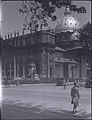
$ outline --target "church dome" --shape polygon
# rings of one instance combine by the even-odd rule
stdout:
[[[79,29],[80,28],[80,24],[77,19],[73,17],[69,14],[71,14],[69,7],[68,9],[67,7],[64,13],[64,18],[63,16],[60,20],[59,19],[55,29],[56,34],[57,33],[66,32],[70,31],[68,32],[74,32],[74,31]]]

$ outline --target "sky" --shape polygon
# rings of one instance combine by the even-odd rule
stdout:
[[[0,4],[0,24],[1,22],[1,2]]]
[[[7,34],[12,32],[13,34],[15,31],[19,31],[20,33],[21,34],[22,34],[22,30],[23,26],[24,18],[23,14],[20,14],[18,10],[20,8],[22,1],[3,1],[2,4],[2,36],[8,35]],[[73,0],[74,4],[78,5],[78,7],[83,6],[86,8],[87,12],[86,14],[80,13],[82,14],[80,14],[73,12],[70,14],[74,17],[77,18],[81,25],[81,26],[85,24],[90,21],[91,23],[91,2],[89,1],[74,1]],[[57,16],[57,20],[54,22],[53,23],[50,19],[49,22],[49,26],[51,26],[51,28],[55,28],[56,25],[58,20],[64,15],[64,11],[65,9],[63,6],[61,9],[57,9],[55,13]]]

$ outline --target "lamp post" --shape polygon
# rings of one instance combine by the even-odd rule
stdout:
[[[2,18],[1,7],[1,0],[0,1],[0,38],[2,34]]]
[[[0,118],[1,116],[1,108],[2,96],[2,87],[1,82],[2,78],[2,74],[1,69],[2,71],[1,66],[1,58],[0,61]],[[2,23],[1,18],[1,0],[0,1],[0,44],[2,39],[1,36],[1,29],[2,31],[1,26],[1,21]],[[1,46],[0,45],[0,47],[1,47]]]

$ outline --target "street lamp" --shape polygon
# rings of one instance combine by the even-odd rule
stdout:
[[[2,34],[2,11],[1,6],[2,8],[1,4],[1,0],[0,3],[0,38]]]
[[[2,71],[1,66],[1,58],[0,61],[0,119],[1,117],[1,108],[2,96],[2,87],[1,82],[2,78],[2,74],[1,69]],[[1,26],[1,0],[0,1],[0,43],[2,39],[1,36],[1,29],[2,31]]]

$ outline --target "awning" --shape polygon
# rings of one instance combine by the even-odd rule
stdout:
[[[63,52],[67,51],[57,46],[56,48],[55,46],[55,50]]]
[[[70,51],[74,50],[83,49],[83,47],[81,46],[76,46],[78,47],[74,47],[66,50],[66,51]]]
[[[72,59],[64,58],[59,58],[55,57],[55,62],[63,63],[67,63],[76,64],[78,63]]]

